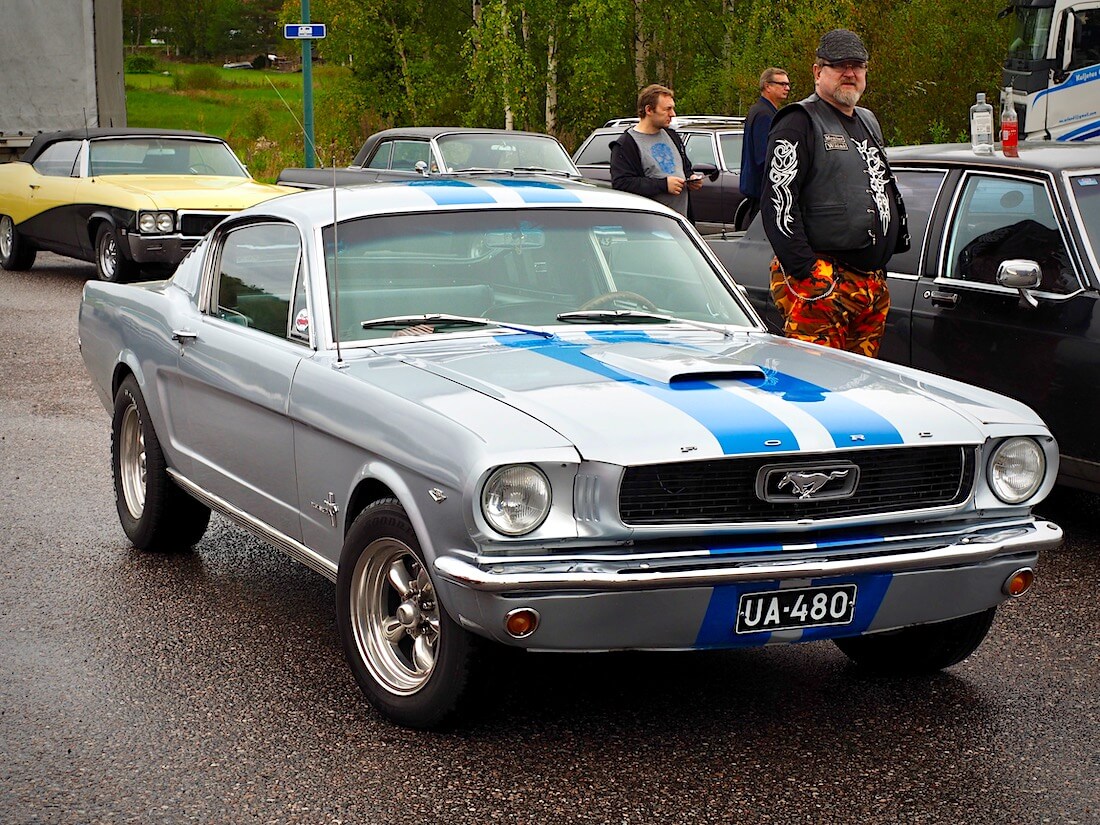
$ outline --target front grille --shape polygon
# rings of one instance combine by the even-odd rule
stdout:
[[[969,498],[975,477],[975,449],[957,446],[875,449],[828,454],[784,456],[760,456],[632,467],[625,470],[619,496],[620,516],[627,525],[658,525],[778,522],[809,518],[818,519],[925,509],[962,503]],[[832,460],[857,464],[860,472],[858,486],[851,497],[827,500],[763,501],[757,494],[757,476],[762,466],[789,465],[791,469]]]
[[[182,236],[200,237],[204,236],[227,216],[222,214],[183,213],[180,217],[180,231]]]

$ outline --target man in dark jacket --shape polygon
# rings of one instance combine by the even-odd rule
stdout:
[[[885,268],[892,255],[909,249],[904,204],[886,159],[881,128],[872,112],[856,105],[865,89],[869,54],[859,37],[849,30],[835,29],[821,37],[814,64],[815,94],[777,112],[769,134],[767,175],[762,193],[761,217],[776,257],[771,266],[771,295],[783,317],[786,336],[876,357],[890,303]]]
[[[688,191],[701,188],[704,176],[694,173],[680,137],[670,126],[676,110],[672,91],[664,86],[653,84],[642,89],[638,98],[639,123],[626,131],[611,146],[611,179],[613,188],[649,197],[691,218]]]
[[[774,116],[780,105],[789,96],[791,85],[787,71],[776,67],[769,67],[762,72],[759,83],[761,97],[749,110],[745,120],[739,188],[748,203],[747,209],[737,229],[745,229],[758,212],[765,168],[768,134]]]

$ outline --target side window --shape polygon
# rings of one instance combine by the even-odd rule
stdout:
[[[705,163],[719,166],[714,145],[713,136],[709,133],[695,133],[686,136],[685,147],[688,157],[692,164]]]
[[[911,247],[907,252],[892,256],[887,267],[890,272],[906,275],[922,275],[920,268],[921,255],[927,239],[930,217],[946,175],[943,171],[931,170],[927,171],[904,170],[895,172],[895,178],[904,202],[911,242]]]
[[[430,144],[426,141],[397,140],[393,142],[393,148],[390,169],[404,171],[414,171],[417,162],[430,163]]]
[[[308,340],[308,316],[303,326],[298,315],[305,310],[304,296],[298,284],[300,241],[297,229],[289,224],[270,223],[244,226],[228,233],[223,240],[219,255],[217,314],[220,318],[282,338],[292,337],[301,340]]]
[[[995,285],[997,269],[1007,259],[1035,260],[1043,270],[1040,291],[1057,294],[1068,294],[1078,288],[1070,257],[1061,234],[1047,188],[1043,183],[1015,178],[974,175],[967,179],[952,222],[944,275],[949,278],[980,284]]]
[[[382,141],[376,149],[373,155],[366,165],[366,168],[377,169],[390,169],[390,161],[393,145],[393,141]]]
[[[743,133],[736,133],[729,132],[720,134],[720,143],[721,151],[725,164],[724,168],[729,171],[740,173],[743,142]]]
[[[1089,10],[1074,10],[1073,42],[1069,70],[1079,69],[1100,63],[1100,8]]]
[[[613,133],[597,134],[584,146],[576,161],[577,165],[600,166],[609,166],[611,157],[611,143],[618,139],[622,132],[617,131]]]
[[[81,145],[81,141],[61,141],[46,148],[32,164],[36,171],[45,176],[70,177],[73,173],[74,167]]]

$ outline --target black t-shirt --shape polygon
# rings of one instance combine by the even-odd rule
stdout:
[[[784,159],[781,166],[791,172],[778,182],[766,173],[762,198],[762,210],[765,214],[764,225],[772,245],[786,272],[795,277],[807,277],[817,257],[826,256],[863,272],[884,268],[896,247],[900,230],[900,217],[895,197],[895,186],[883,153],[858,116],[848,116],[837,110],[836,115],[864,161],[868,184],[878,212],[878,224],[873,245],[855,250],[831,249],[811,249],[804,228],[799,207],[799,193],[814,163],[816,148],[810,116],[803,110],[797,109],[786,114],[770,131],[768,146],[769,168],[779,153]],[[781,219],[789,231],[781,233],[774,228]],[[794,148],[795,169],[791,169],[790,146]]]

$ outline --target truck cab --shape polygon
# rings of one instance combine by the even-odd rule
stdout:
[[[1016,26],[1003,66],[1002,96],[1011,88],[1022,138],[1065,141],[1082,140],[1100,137],[1100,0],[1014,0],[1003,14],[1016,14]]]

